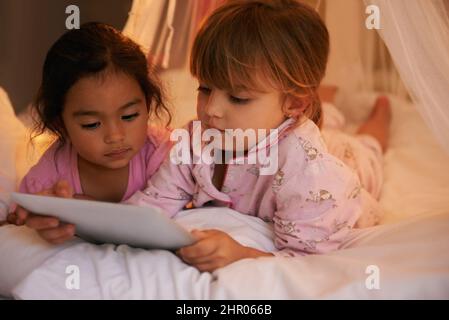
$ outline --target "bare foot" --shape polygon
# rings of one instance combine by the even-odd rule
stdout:
[[[357,133],[362,134],[367,134],[372,136],[378,140],[382,148],[383,153],[387,150],[390,130],[391,116],[391,110],[390,103],[388,97],[384,96],[379,96],[376,101],[370,116],[365,122],[358,130]]]

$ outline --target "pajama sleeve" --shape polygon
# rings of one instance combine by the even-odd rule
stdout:
[[[349,233],[362,213],[362,206],[360,198],[360,183],[355,173],[334,157],[328,155],[323,158],[309,163],[303,163],[280,187],[276,193],[276,210],[274,218],[275,244],[279,251],[274,254],[280,256],[292,256],[310,254],[318,254],[337,250],[342,242]]]
[[[191,201],[194,188],[194,180],[191,171],[191,166],[186,164],[177,165],[172,163],[170,157],[167,157],[161,166],[152,177],[148,180],[147,187],[142,191],[138,191],[125,202],[125,203],[140,206],[156,206],[165,211],[169,217],[173,217],[177,213],[187,204]]]
[[[60,166],[55,159],[56,145],[53,145],[47,150],[39,160],[38,163],[31,168],[21,181],[19,187],[19,191],[23,193],[35,194],[40,192],[44,190],[52,188],[56,182],[60,181],[60,175],[61,171],[65,171],[67,169]],[[69,163],[68,157],[64,162]]]

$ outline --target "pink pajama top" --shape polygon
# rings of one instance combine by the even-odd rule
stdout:
[[[58,150],[59,143],[55,142],[43,155],[35,166],[33,166],[20,183],[19,191],[26,193],[37,193],[43,190],[52,188],[55,183],[61,180],[66,180],[72,187],[75,194],[83,194],[78,167],[78,154],[71,144],[67,143]],[[129,164],[129,173],[127,189],[123,197],[122,201],[127,199],[139,190],[145,188],[147,181],[159,167],[167,155],[170,149],[170,144],[167,143],[168,139],[168,135],[165,130],[152,128],[148,130],[148,137],[143,147],[131,160]]]
[[[273,254],[280,256],[291,256],[315,253],[325,253],[338,249],[341,243],[356,224],[367,226],[375,223],[374,217],[379,216],[379,207],[374,199],[362,188],[357,174],[340,160],[328,153],[318,127],[311,121],[307,119],[298,127],[293,127],[293,120],[287,120],[278,129],[278,140],[273,143],[260,143],[248,151],[247,158],[262,147],[278,153],[278,166],[273,174],[261,175],[262,164],[241,164],[242,159],[235,158],[227,167],[222,188],[218,190],[212,182],[214,164],[174,164],[169,156],[148,182],[146,189],[139,191],[130,198],[127,203],[143,206],[147,205],[160,206],[171,218],[191,201],[195,207],[208,205],[229,207],[243,214],[255,216],[274,224],[274,242],[279,251]],[[187,128],[193,128],[191,123]]]

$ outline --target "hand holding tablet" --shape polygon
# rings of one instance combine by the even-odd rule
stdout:
[[[97,243],[127,244],[133,247],[174,250],[192,244],[194,240],[190,233],[163,213],[161,209],[156,207],[145,207],[86,200],[81,200],[17,193],[12,193],[12,199],[22,207],[34,213],[56,217],[64,222],[75,224],[77,235],[86,240]]]

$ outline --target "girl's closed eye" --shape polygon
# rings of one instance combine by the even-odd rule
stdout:
[[[229,95],[229,101],[230,99],[231,103],[238,104],[246,104],[252,99],[246,98],[241,98],[231,95]]]
[[[100,126],[100,122],[93,122],[95,123],[81,124],[81,126],[82,128],[88,130],[93,130],[99,127]]]
[[[129,121],[129,122],[134,120],[141,114],[137,112],[129,115],[125,115],[120,118],[125,121]]]
[[[244,104],[248,103],[251,99],[247,98],[241,98],[231,94],[229,94],[229,97],[228,97],[231,103],[238,104]],[[198,91],[203,94],[208,95],[210,95],[212,91],[213,90],[204,85],[200,85],[198,88]]]
[[[82,128],[88,130],[93,130],[98,128],[102,124],[99,122],[91,122],[93,123],[81,124],[81,126]],[[141,113],[137,112],[132,114],[122,116],[121,119],[125,121],[130,122],[136,119],[140,114]]]

